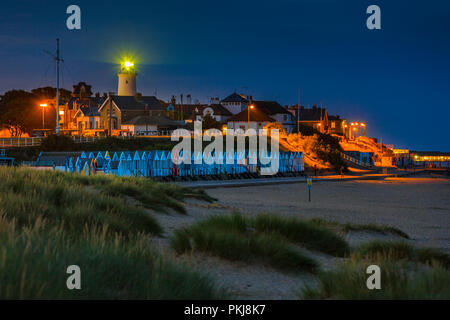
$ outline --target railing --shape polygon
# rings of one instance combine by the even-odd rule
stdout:
[[[359,160],[359,159],[354,158],[344,153],[341,153],[342,157],[346,160],[350,162],[354,163],[360,166],[367,167],[371,166],[370,165],[368,162],[364,162]]]
[[[75,143],[83,143],[94,142],[98,140],[105,139],[105,137],[95,136],[90,137],[88,136],[80,136],[82,137],[73,136],[72,139],[73,139]],[[136,137],[134,136],[114,136],[114,138],[123,139],[133,139]]]
[[[43,137],[28,137],[26,138],[0,138],[0,147],[21,147],[38,146],[41,144]],[[100,139],[104,139],[106,137],[79,137],[73,136],[72,138],[75,143],[81,143],[94,142]],[[132,139],[136,136],[115,136],[115,138],[124,139]]]
[[[37,146],[41,144],[41,142],[42,138],[38,137],[31,137],[29,138],[0,138],[0,147],[18,147]]]

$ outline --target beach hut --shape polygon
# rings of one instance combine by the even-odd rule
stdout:
[[[142,167],[141,163],[141,159],[140,155],[138,151],[136,151],[133,156],[132,159],[132,163],[131,174],[134,176],[142,176],[142,172],[141,167]]]
[[[146,172],[145,176],[148,177],[154,176],[153,175],[152,167],[153,163],[153,158],[155,154],[155,152],[153,151],[149,151],[148,153],[147,151],[147,156],[146,163],[145,168],[146,166]]]
[[[151,162],[151,172],[153,177],[157,177],[160,176],[160,155],[159,151],[155,150],[153,153],[153,156]]]
[[[172,155],[171,151],[168,151],[165,157],[166,157],[164,165],[165,165],[165,170],[166,176],[173,176],[174,174],[173,168]]]

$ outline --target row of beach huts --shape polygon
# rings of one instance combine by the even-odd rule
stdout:
[[[163,150],[153,150],[151,151],[127,151],[111,152],[107,151],[89,152],[41,152],[34,166],[39,167],[52,167],[57,170],[78,173],[85,175],[92,175],[100,173],[121,176],[160,177],[189,177],[219,175],[237,175],[247,173],[255,175],[260,173],[262,168],[273,168],[274,173],[302,173],[304,169],[303,152],[277,152],[272,154],[263,150],[258,158],[256,152],[251,152],[229,153],[225,152],[217,155],[209,153],[193,152],[191,156],[191,163],[174,164],[171,151]],[[277,162],[278,166],[270,166],[273,161]]]

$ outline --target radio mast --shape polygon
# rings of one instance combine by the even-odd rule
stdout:
[[[57,72],[56,79],[56,128],[55,132],[58,136],[59,134],[59,84],[59,63],[64,61],[64,60],[60,58],[59,43],[59,38],[57,38],[56,41],[56,55],[52,54],[46,50],[43,51],[54,58],[56,62],[56,74]]]

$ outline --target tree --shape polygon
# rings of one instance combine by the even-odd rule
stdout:
[[[33,96],[31,93],[21,90],[13,90],[5,93],[2,97],[0,104],[0,123],[10,131],[11,136],[16,137],[20,136],[27,131],[30,125],[30,117],[26,116],[29,106],[33,104]]]
[[[56,88],[50,87],[44,87],[40,88],[32,89],[31,92],[37,99],[43,99],[41,100],[51,99],[55,99],[56,97]],[[62,103],[70,100],[72,96],[72,93],[68,90],[61,88],[60,88],[59,92],[60,100],[60,104],[63,104]]]
[[[205,130],[211,129],[214,128],[220,130],[222,129],[222,123],[214,119],[210,114],[207,114],[203,117],[202,122],[202,129]]]
[[[50,102],[55,100],[56,94],[56,89],[49,87],[40,88],[34,89],[29,92],[22,90],[11,90],[6,92],[0,99],[0,125],[8,129],[12,137],[19,137],[25,133],[31,134],[34,128],[42,128],[42,109],[39,105],[44,102],[49,104],[45,111],[45,127],[48,129],[54,129],[56,125],[56,114],[55,103]],[[70,91],[61,88],[60,93],[60,101],[67,101],[70,97]]]

